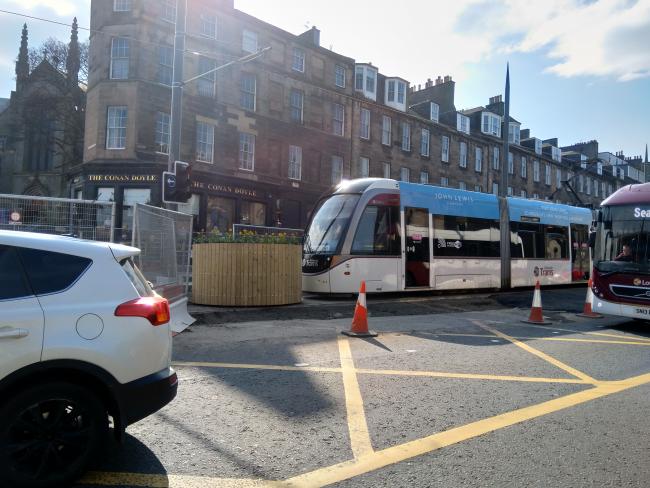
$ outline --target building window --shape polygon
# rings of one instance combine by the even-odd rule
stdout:
[[[444,162],[449,162],[449,137],[447,136],[442,136],[441,143],[441,161]]]
[[[482,186],[483,185],[475,185],[474,187],[474,191],[477,192],[481,192],[483,191]]]
[[[512,153],[510,151],[508,154],[508,173],[510,174],[514,174],[514,158]]]
[[[370,110],[362,108],[360,114],[360,137],[363,139],[370,139]]]
[[[466,116],[461,114],[457,114],[457,130],[464,133],[469,134],[470,134],[470,121],[469,117]]]
[[[303,123],[303,116],[304,96],[303,92],[298,90],[291,90],[290,97],[291,116],[291,120],[294,122]]]
[[[439,121],[439,105],[433,102],[430,102],[430,120],[437,122]]]
[[[125,149],[126,145],[126,139],[128,111],[127,106],[114,106],[108,107],[107,116],[107,125],[106,148],[109,149]]]
[[[598,175],[602,175],[603,173],[603,164],[599,162],[597,164],[597,173]]]
[[[405,182],[409,182],[410,180],[410,172],[409,168],[403,167],[402,167],[400,171],[400,177],[401,181]]]
[[[440,183],[442,187],[448,187],[449,185],[449,178],[447,177],[441,177],[441,183]]]
[[[467,167],[467,143],[462,141],[461,141],[459,145],[459,165],[462,169]]]
[[[585,193],[588,195],[592,194],[591,193],[591,178],[587,177],[584,179],[586,180],[585,185]]]
[[[406,83],[402,81],[393,79],[386,80],[386,104],[391,106],[398,107],[403,106],[405,103]]]
[[[362,65],[355,66],[355,90],[363,92],[364,96],[372,100],[376,100],[376,89],[377,69],[370,66]]]
[[[333,105],[332,124],[333,134],[340,136],[344,136],[344,115],[345,113],[344,106],[340,104],[334,103]]]
[[[301,180],[302,153],[302,148],[298,146],[289,145],[289,154],[288,179]]]
[[[360,157],[359,161],[359,165],[358,172],[360,178],[367,178],[369,175],[369,159],[366,157]]]
[[[305,72],[305,52],[301,49],[297,48],[293,48],[292,69],[299,72]]]
[[[255,111],[256,103],[256,76],[247,74],[242,74],[241,81],[240,104],[241,108],[251,111]]]
[[[527,161],[526,157],[522,156],[521,159],[521,169],[520,173],[522,178],[525,179],[527,179]]]
[[[542,154],[542,142],[540,139],[534,138],[535,146],[535,153],[538,154]]]
[[[556,169],[556,186],[558,189],[562,187],[562,172],[560,168]]]
[[[492,135],[497,137],[501,137],[501,117],[497,115],[483,112],[482,117],[482,132],[486,134]]]
[[[206,37],[216,39],[217,35],[217,19],[215,15],[204,14],[200,14],[200,34]]]
[[[493,194],[498,196],[499,194],[499,187],[498,183],[494,182],[492,184],[492,192]]]
[[[113,5],[113,11],[116,12],[127,12],[131,10],[131,0],[114,0]]]
[[[533,160],[533,178],[535,182],[539,182],[540,180],[540,168],[539,161],[537,160]]]
[[[175,23],[176,19],[176,0],[162,0],[160,5],[161,7],[161,17],[164,21]]]
[[[345,88],[345,77],[346,71],[344,67],[336,64],[335,69],[335,84],[336,86],[341,88]]]
[[[482,172],[482,150],[480,147],[476,147],[475,152],[475,171],[478,172]]]
[[[513,187],[509,186],[507,188],[507,196],[513,196]]]
[[[129,73],[129,40],[124,38],[113,38],[111,42],[110,79],[128,79]]]
[[[401,122],[402,136],[402,150],[405,151],[410,151],[411,149],[410,130],[410,124],[405,122]]]
[[[421,143],[420,152],[422,156],[429,156],[430,137],[430,133],[428,129],[422,129],[421,132]]]
[[[173,47],[169,46],[160,46],[159,49],[158,82],[167,86],[172,86],[173,66]]]
[[[492,166],[494,170],[499,170],[500,168],[500,160],[499,147],[495,146],[493,147],[492,156]]]
[[[343,158],[339,156],[333,155],[331,158],[331,184],[337,184],[341,182],[343,173]]]
[[[428,184],[429,180],[429,175],[428,171],[424,170],[423,169],[420,173],[420,183],[423,184]]]
[[[520,125],[512,122],[509,125],[509,134],[508,132],[509,139],[509,143],[512,144],[520,145]]]
[[[155,139],[156,152],[164,154],[169,154],[170,134],[170,115],[166,113],[157,112],[156,116]]]
[[[197,122],[197,140],[196,157],[197,161],[212,163],[213,161],[214,137],[214,127],[213,125],[201,122]]]
[[[533,199],[538,200],[539,200],[539,195],[538,193],[534,193],[533,195]]]
[[[603,198],[607,196],[606,190],[607,190],[605,182],[602,182],[602,186],[601,190],[602,190],[601,194]]]
[[[382,164],[382,173],[384,178],[391,178],[391,165],[389,162],[385,162],[383,163]]]
[[[462,190],[466,190],[467,188],[467,186],[465,182],[461,181],[459,183],[459,189]]]
[[[242,32],[242,51],[250,53],[256,53],[258,50],[258,36],[256,32],[251,31],[244,29]]]
[[[562,155],[561,149],[553,146],[551,146],[552,158],[552,159],[561,163]]]
[[[520,196],[523,198],[527,198],[527,191],[524,189],[522,189],[520,193]]]
[[[239,157],[239,168],[244,170],[253,171],[254,169],[255,143],[255,135],[247,133],[240,132]]]
[[[198,73],[201,77],[197,79],[197,91],[200,96],[209,97],[214,97],[215,95],[216,72],[212,70],[216,69],[216,60],[204,57],[199,57],[198,68]]]
[[[382,144],[390,146],[391,144],[391,117],[383,115],[382,118]]]
[[[594,196],[598,197],[598,193],[599,187],[598,181],[594,179],[593,182],[593,190]]]

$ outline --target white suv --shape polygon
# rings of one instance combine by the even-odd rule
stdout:
[[[121,245],[87,241],[66,237],[0,230],[0,480],[12,487],[62,487],[80,476],[105,442],[111,417],[115,434],[121,439],[127,426],[160,409],[175,397],[178,383],[176,374],[171,367],[171,337],[168,302],[154,293],[131,259],[139,253],[138,249]]]

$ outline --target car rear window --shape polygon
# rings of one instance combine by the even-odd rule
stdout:
[[[78,256],[41,250],[25,248],[17,248],[30,284],[36,295],[42,295],[62,292],[74,284],[89,267],[93,263],[90,259]]]
[[[139,295],[143,297],[148,296],[153,296],[154,294],[146,279],[142,274],[130,257],[129,259],[124,260],[120,263],[125,273],[137,291]]]
[[[26,282],[23,270],[14,248],[6,246],[0,246],[0,301],[25,297],[33,295]]]

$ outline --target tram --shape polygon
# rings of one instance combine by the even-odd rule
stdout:
[[[303,291],[319,293],[356,293],[363,279],[369,293],[415,290],[442,290],[488,288],[501,288],[501,266],[511,266],[511,287],[532,286],[538,279],[542,285],[558,285],[589,279],[590,257],[588,238],[592,215],[589,209],[520,198],[501,198],[491,194],[384,179],[366,178],[343,182],[319,201],[306,230],[303,245],[302,276]],[[508,261],[500,256],[500,228],[506,218],[510,226],[510,257]]]

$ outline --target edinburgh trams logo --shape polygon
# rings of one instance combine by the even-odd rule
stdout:
[[[546,276],[552,276],[554,275],[554,271],[552,267],[543,267],[535,266],[533,270],[534,275],[535,277]]]
[[[437,242],[437,247],[438,249],[443,248],[450,248],[461,249],[462,245],[462,242],[458,240],[454,241],[448,241],[444,239],[438,239]]]

